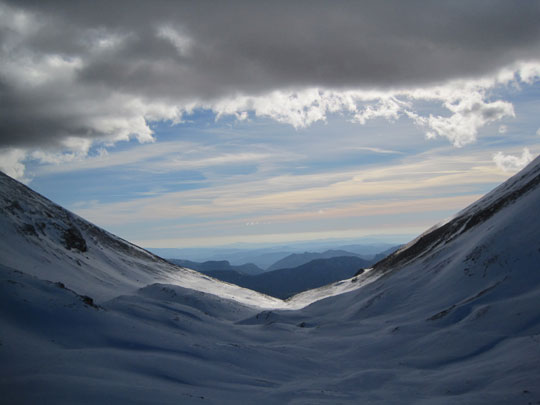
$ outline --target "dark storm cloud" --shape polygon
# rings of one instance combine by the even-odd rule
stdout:
[[[7,2],[11,10],[23,10],[33,17],[34,26],[27,29],[2,28],[3,59],[14,62],[2,70],[0,136],[0,146],[45,143],[67,135],[89,137],[101,134],[82,108],[73,108],[70,100],[77,96],[97,104],[109,92],[178,105],[191,102],[208,101],[234,94],[261,94],[276,89],[316,86],[330,88],[381,88],[422,85],[460,77],[472,77],[492,72],[517,60],[537,59],[540,55],[540,3],[536,1],[419,1],[321,2],[307,1],[267,2],[247,1],[243,2],[97,1],[19,1]],[[9,79],[5,69],[12,69],[18,60],[38,60],[48,55],[55,55],[78,63],[71,80],[56,78],[50,82],[29,87]],[[96,42],[118,40],[112,46],[96,52]],[[167,29],[179,38],[177,42],[162,32]]]

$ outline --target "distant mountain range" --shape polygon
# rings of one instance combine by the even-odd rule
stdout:
[[[399,246],[394,246],[374,256],[372,255],[366,255],[343,250],[327,250],[323,252],[314,252],[294,253],[276,262],[269,267],[267,271],[297,267],[318,259],[328,259],[336,257],[356,257],[364,259],[372,263],[374,263],[382,259],[399,248]]]
[[[188,260],[178,259],[168,259],[168,261],[179,266],[205,273],[217,271],[230,272],[235,272],[248,275],[254,275],[264,273],[265,271],[252,263],[248,263],[241,265],[231,265],[229,261],[224,260],[216,261],[197,262]]]
[[[381,253],[394,248],[395,244],[376,242],[349,244],[330,242],[326,243],[319,241],[317,242],[304,242],[281,246],[277,246],[257,248],[149,248],[148,250],[160,257],[187,260],[200,263],[211,261],[228,261],[231,266],[239,266],[247,263],[251,263],[264,270],[267,270],[277,262],[293,254],[303,254],[306,252],[324,254],[327,250],[340,251],[345,251],[347,254],[333,254],[332,257],[343,255],[349,256],[354,255],[364,258],[370,259]],[[309,257],[302,262],[287,265],[284,267],[292,267],[309,262],[311,260],[318,258],[328,258],[328,256],[320,256],[318,257]]]
[[[361,257],[361,255],[353,253],[343,250],[329,250],[320,253],[314,252],[294,253],[278,261],[270,266],[267,270],[270,271],[281,269],[285,269],[290,268],[297,267],[310,262],[314,260],[321,259],[329,259],[335,257]]]
[[[327,250],[321,253],[315,252],[293,253],[271,265],[266,271],[251,263],[240,265],[232,265],[227,260],[199,262],[181,259],[167,259],[171,263],[203,273],[219,280],[227,282],[275,297],[285,299],[293,295],[309,289],[315,288],[344,279],[349,278],[366,268],[381,260],[398,249],[397,245],[369,259],[364,258],[357,254],[342,250]]]
[[[315,288],[341,280],[350,278],[363,269],[368,267],[373,264],[373,260],[368,260],[353,256],[342,256],[323,259],[317,259],[293,268],[285,268],[254,275],[241,274],[235,271],[208,271],[204,273],[219,280],[224,281],[278,298],[286,299],[300,292]]]

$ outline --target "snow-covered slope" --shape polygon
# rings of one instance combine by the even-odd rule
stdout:
[[[303,293],[272,306],[263,295],[252,296],[259,309],[245,298],[229,299],[218,290],[221,284],[209,279],[213,294],[194,290],[184,280],[169,275],[167,264],[152,267],[153,257],[147,261],[139,249],[135,258],[100,240],[94,242],[89,231],[73,219],[90,248],[82,253],[58,247],[61,239],[49,236],[54,255],[40,253],[39,241],[25,236],[14,236],[29,218],[22,214],[1,224],[16,224],[10,233],[3,234],[0,274],[0,390],[6,403],[189,403],[229,404],[242,403],[277,404],[411,403],[420,404],[540,404],[540,216],[540,157],[523,171],[442,226],[427,233],[357,277]],[[81,268],[74,259],[87,252],[88,268],[99,269],[123,286],[123,276],[132,281],[121,295],[110,293],[95,305],[72,286],[83,287],[72,274],[73,284],[64,286],[42,280],[61,281],[62,272]],[[24,266],[37,265],[34,256],[47,258],[64,269],[50,278],[47,271]],[[136,267],[146,278],[137,285],[127,272],[140,261],[152,268]],[[85,282],[106,285],[101,276],[92,281],[90,270]],[[122,263],[121,257],[129,262],[118,276],[115,266]],[[26,252],[18,252],[14,237],[19,238]],[[114,256],[114,266],[104,267],[109,256]],[[106,253],[89,256],[100,245]]]
[[[453,218],[440,224],[421,235],[413,241],[378,263],[376,267],[381,270],[394,269],[412,259],[416,259],[442,247],[452,240],[471,229],[488,221],[493,216],[506,207],[511,206],[523,196],[537,189],[540,183],[540,157],[537,157],[528,167],[459,213]],[[517,215],[508,209],[504,215]],[[502,216],[494,221],[499,222],[503,220]],[[533,210],[530,214],[535,216]]]
[[[197,272],[174,265],[124,240],[113,235],[55,204],[0,172],[0,262],[3,266],[12,268],[43,279],[62,283],[78,293],[89,296],[98,302],[131,292],[152,283],[161,282],[178,285],[221,296],[257,306],[272,307],[281,305],[281,301],[233,285],[220,282]]]

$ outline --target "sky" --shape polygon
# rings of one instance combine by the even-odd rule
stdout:
[[[204,247],[242,243],[281,243],[304,240],[376,237],[389,242],[404,242],[458,212],[525,166],[540,152],[540,1],[334,1],[216,2],[122,1],[0,1],[0,169],[56,202],[113,233],[145,247]]]

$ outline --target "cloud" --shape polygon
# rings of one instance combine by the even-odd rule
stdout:
[[[79,214],[99,224],[120,225],[132,224],[144,221],[149,222],[167,221],[167,227],[174,221],[189,218],[188,222],[194,226],[201,226],[209,221],[238,221],[249,222],[259,217],[261,221],[290,222],[293,217],[305,217],[306,212],[314,213],[321,209],[325,209],[325,214],[346,217],[345,211],[351,213],[357,208],[357,215],[363,215],[362,201],[385,201],[394,207],[396,212],[400,212],[397,201],[412,199],[434,198],[441,192],[446,199],[453,195],[470,195],[469,189],[474,185],[496,184],[506,177],[493,166],[489,157],[486,161],[484,154],[464,156],[413,156],[402,162],[384,167],[374,167],[360,171],[356,170],[309,174],[257,174],[240,178],[229,178],[212,187],[180,191],[124,201],[102,202],[71,207]],[[373,203],[370,209],[375,209],[382,203]],[[431,209],[436,210],[442,206],[436,203]],[[190,233],[187,228],[178,230],[178,232]]]
[[[368,120],[379,118],[394,122],[401,117],[408,117],[425,130],[428,138],[445,137],[455,146],[460,147],[475,142],[479,130],[486,125],[508,117],[515,117],[513,105],[509,102],[502,100],[491,100],[491,90],[511,84],[524,83],[523,76],[528,75],[535,65],[540,67],[540,63],[521,63],[500,70],[490,75],[476,79],[450,81],[440,85],[423,87],[382,90],[333,90],[318,88],[313,88],[294,91],[277,91],[259,96],[239,96],[204,105],[204,107],[217,112],[218,117],[252,111],[258,116],[270,118],[280,122],[289,124],[296,128],[304,128],[316,122],[325,121],[330,114],[339,113],[346,115],[351,122],[366,124]],[[422,114],[416,107],[416,103],[425,101],[436,104],[447,111],[449,115]]]
[[[7,1],[0,5],[0,148],[30,151],[47,148],[47,160],[54,160],[50,153],[81,154],[80,149],[72,149],[72,141],[108,144],[134,138],[142,142],[152,142],[155,138],[148,122],[167,120],[178,122],[184,114],[198,108],[209,108],[218,115],[231,114],[245,120],[250,112],[301,128],[326,119],[329,114],[342,113],[360,124],[375,118],[396,120],[403,116],[412,118],[430,134],[447,138],[457,147],[473,142],[481,126],[513,114],[512,106],[503,100],[492,100],[482,91],[455,98],[448,89],[437,93],[437,87],[465,79],[474,82],[506,72],[504,83],[515,80],[515,62],[540,59],[540,7],[537,2],[526,2],[517,7],[509,2],[493,0],[489,4],[463,1],[426,3],[422,1],[344,2],[338,7],[327,2],[302,1],[269,3],[244,1],[199,3],[158,1],[150,3],[62,1],[55,2]],[[423,99],[437,102],[450,111],[450,116],[422,116],[409,102]],[[540,64],[530,63],[521,67],[521,79],[525,84],[539,80]]]
[[[499,151],[493,156],[493,160],[499,169],[503,170],[505,172],[516,172],[520,170],[533,160],[533,156],[528,148],[524,148],[521,157],[512,155],[506,155]]]
[[[313,88],[298,90],[278,90],[258,96],[237,96],[219,100],[214,103],[208,103],[203,106],[216,112],[218,118],[224,115],[229,115],[241,112],[253,111],[257,116],[270,118],[279,122],[289,124],[296,128],[303,128],[319,121],[325,121],[328,114],[342,111],[357,112],[357,102],[366,98],[364,94],[356,92],[343,92]]]
[[[110,153],[103,149],[99,149],[91,156],[87,156],[85,151],[79,153],[73,152],[61,154],[38,151],[33,152],[30,157],[49,164],[40,168],[39,173],[43,174],[72,173],[78,171],[115,168],[119,170],[127,169],[131,172],[138,171],[156,173],[168,173],[189,170],[201,170],[231,166],[241,166],[253,164],[259,165],[266,164],[278,164],[289,161],[298,161],[300,155],[291,151],[278,150],[270,147],[234,145],[229,147],[220,144],[212,145],[201,145],[193,142],[181,141],[169,141],[167,142],[158,142],[147,145],[134,145],[127,149]]]
[[[393,150],[374,147],[351,146],[350,146],[345,147],[347,150],[351,150],[366,151],[381,154],[403,154],[404,152]]]
[[[365,124],[367,120],[378,118],[383,118],[389,120],[397,120],[405,107],[409,107],[409,104],[394,97],[391,96],[379,99],[376,105],[368,105],[354,115],[353,121],[361,124]]]
[[[23,162],[26,159],[27,155],[25,151],[18,149],[0,149],[0,170],[12,177],[21,181],[29,181],[25,177],[25,166]]]
[[[193,44],[190,38],[180,33],[173,27],[169,25],[165,25],[158,28],[157,35],[170,41],[175,47],[180,55],[188,55]]]
[[[448,138],[454,146],[461,147],[467,144],[474,142],[479,129],[487,124],[501,119],[505,117],[511,117],[515,116],[514,110],[511,103],[499,100],[492,102],[486,102],[480,93],[471,93],[466,97],[459,99],[454,103],[447,101],[444,103],[446,108],[453,114],[448,117],[438,116],[431,115],[427,118],[416,116],[416,122],[427,127],[431,130],[427,132],[427,138],[433,138],[440,136]]]
[[[540,8],[536,2],[526,2],[517,7],[504,1],[490,1],[488,5],[463,1],[427,4],[423,1],[403,2],[396,0],[382,3],[375,1],[342,3],[340,7],[324,2],[301,1],[264,4],[249,1],[215,2],[201,4],[160,1],[135,6],[125,1],[87,3],[83,1],[63,2],[37,2],[11,1],[13,9],[40,21],[34,34],[24,39],[24,44],[38,51],[62,51],[85,61],[81,74],[84,79],[100,81],[125,90],[129,93],[157,85],[164,92],[160,73],[167,79],[178,78],[168,90],[169,95],[185,94],[189,97],[205,95],[209,97],[223,96],[233,89],[243,93],[266,92],[271,89],[295,86],[314,87],[398,86],[427,83],[484,73],[538,53],[540,30],[537,24]],[[90,54],[88,47],[102,40],[104,36],[124,38],[113,53]],[[106,5],[107,15],[95,11]]]

